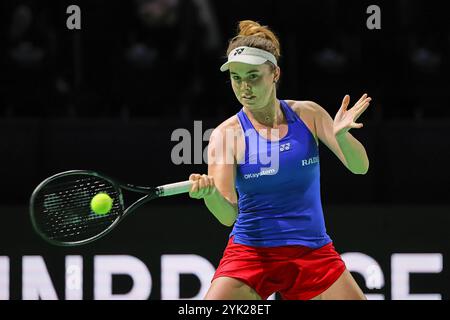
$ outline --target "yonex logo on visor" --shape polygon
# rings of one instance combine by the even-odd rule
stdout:
[[[225,71],[229,69],[229,64],[232,62],[238,62],[245,63],[253,65],[260,65],[268,61],[272,63],[277,67],[277,61],[274,55],[267,51],[258,48],[243,46],[233,49],[228,56],[227,62],[222,65],[220,69],[221,71]]]

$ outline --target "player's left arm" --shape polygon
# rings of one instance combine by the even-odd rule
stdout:
[[[369,167],[369,160],[364,146],[348,132],[350,129],[363,128],[363,123],[355,123],[358,117],[366,110],[369,105],[371,98],[365,94],[360,99],[351,109],[347,110],[350,98],[347,94],[344,98],[341,107],[338,111],[334,119],[332,119],[328,112],[324,108],[312,101],[307,101],[313,111],[314,117],[314,122],[317,136],[341,161],[353,174],[366,174]]]

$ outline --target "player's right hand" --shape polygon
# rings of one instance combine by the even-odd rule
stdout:
[[[193,182],[189,195],[191,198],[198,199],[204,198],[211,195],[215,193],[216,189],[214,182],[214,180],[212,176],[196,174],[191,174],[188,180],[193,181]]]

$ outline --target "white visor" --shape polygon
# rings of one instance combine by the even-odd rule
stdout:
[[[219,70],[223,72],[228,70],[230,62],[239,62],[254,65],[260,65],[268,61],[272,63],[277,67],[277,62],[275,56],[269,52],[264,50],[252,47],[242,46],[236,48],[232,50],[228,56],[228,61],[221,66]]]

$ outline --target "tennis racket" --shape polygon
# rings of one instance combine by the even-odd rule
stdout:
[[[145,187],[119,183],[104,175],[93,171],[83,170],[72,170],[59,173],[48,178],[41,182],[32,193],[30,200],[30,214],[33,228],[43,239],[52,244],[62,246],[74,246],[86,244],[96,240],[104,236],[114,228],[122,219],[142,205],[153,199],[189,192],[193,181],[185,181],[153,187]],[[101,215],[95,213],[91,210],[90,203],[93,197],[101,192],[109,194],[113,201],[112,208],[107,214]],[[134,193],[145,194],[126,208],[124,200],[124,189]]]

